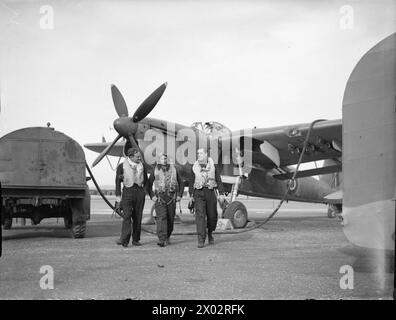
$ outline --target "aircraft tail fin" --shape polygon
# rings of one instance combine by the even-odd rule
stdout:
[[[393,33],[369,50],[360,60],[353,71],[347,83],[343,100],[343,151],[342,155],[343,177],[343,204],[344,232],[350,242],[362,247],[393,250],[395,238],[395,204],[396,170],[396,112],[395,108],[396,96],[396,33]]]

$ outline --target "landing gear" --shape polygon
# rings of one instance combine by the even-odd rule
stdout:
[[[338,216],[342,213],[342,204],[328,204],[328,210],[327,214],[328,218],[334,218]]]
[[[248,219],[248,215],[247,210],[245,206],[242,202],[236,200],[242,180],[247,178],[243,173],[242,166],[242,162],[240,161],[238,162],[239,174],[236,178],[235,182],[232,187],[230,203],[226,201],[221,205],[223,212],[223,217],[230,220],[234,228],[243,228],[247,225]],[[239,150],[236,151],[239,153]]]
[[[244,228],[246,225],[248,221],[248,217],[247,210],[243,203],[242,203],[238,201],[232,201],[226,208],[224,212],[224,218],[229,219],[234,227],[235,228]]]

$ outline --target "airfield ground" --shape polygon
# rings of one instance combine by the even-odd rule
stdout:
[[[71,239],[69,232],[63,228],[63,220],[50,219],[44,221],[38,226],[22,226],[15,224],[12,230],[3,230],[3,255],[0,259],[0,299],[223,299],[391,299],[393,290],[393,253],[376,251],[359,248],[349,243],[344,234],[339,219],[327,219],[326,206],[291,202],[285,204],[275,218],[263,227],[247,233],[228,235],[215,235],[215,245],[198,249],[195,235],[175,235],[171,245],[163,249],[156,245],[157,240],[154,235],[142,232],[142,246],[123,248],[114,244],[120,232],[121,220],[113,215],[100,198],[92,198],[92,216],[87,227],[87,236],[83,239]],[[278,201],[242,198],[249,211],[249,218],[258,222],[264,219],[276,205]],[[187,203],[182,201],[181,223],[175,225],[175,232],[195,232],[194,218],[186,209]],[[40,267],[50,265],[54,271],[54,290],[43,290],[40,286]],[[340,273],[340,267],[352,266],[354,272],[353,289],[342,289],[340,283],[344,274]],[[146,216],[152,203],[148,199],[145,211]]]

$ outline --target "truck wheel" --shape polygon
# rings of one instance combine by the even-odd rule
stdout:
[[[77,222],[73,223],[72,230],[72,234],[73,238],[83,238],[85,237],[86,227],[86,222],[84,221],[82,222]]]
[[[4,219],[4,225],[3,229],[7,230],[11,229],[12,225],[12,218],[6,217]]]
[[[31,219],[31,225],[39,225],[41,221],[40,219],[32,218]]]
[[[31,217],[31,224],[34,225],[39,225],[42,219],[40,212],[38,209],[35,209]]]
[[[66,229],[71,229],[72,227],[72,221],[71,217],[64,217],[64,225]]]
[[[247,210],[243,203],[242,203],[238,201],[234,201],[229,204],[225,210],[224,214],[224,218],[229,219],[235,228],[243,228],[247,225],[248,217]]]

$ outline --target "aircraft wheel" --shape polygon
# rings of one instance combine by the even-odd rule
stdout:
[[[342,213],[342,204],[329,204],[328,207],[328,212],[327,214],[328,218],[334,218],[341,213]]]
[[[246,225],[248,221],[248,217],[247,210],[244,204],[238,201],[234,201],[229,204],[225,210],[224,214],[224,218],[229,219],[235,228],[244,228]]]
[[[72,234],[73,238],[83,238],[85,237],[86,229],[86,222],[84,221],[80,221],[82,222],[76,222],[72,224]]]
[[[39,211],[37,210],[36,209],[31,217],[31,225],[36,225],[40,224],[41,220],[41,216]]]
[[[31,218],[31,225],[36,225],[40,224],[41,220],[36,218]]]
[[[327,214],[328,218],[333,219],[331,218],[335,218],[336,214],[335,216],[335,212],[331,205],[328,205],[328,209]]]
[[[12,225],[12,218],[8,217],[5,217],[4,220],[4,224],[3,229],[7,230],[11,229]]]

